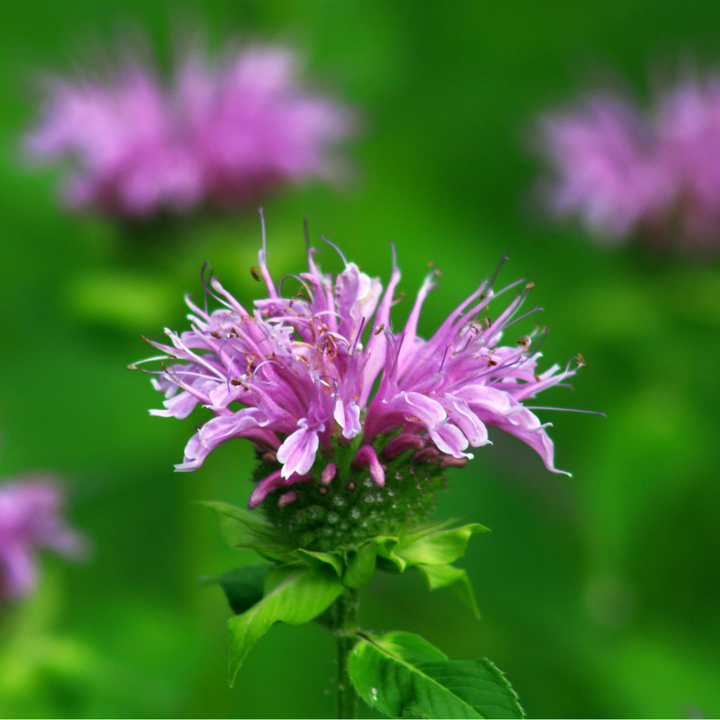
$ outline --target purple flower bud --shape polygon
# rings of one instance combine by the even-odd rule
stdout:
[[[467,464],[467,458],[462,458],[446,457],[442,459],[441,464],[442,468],[451,467],[457,467],[464,468]]]
[[[355,457],[355,464],[359,467],[368,467],[373,480],[378,487],[383,487],[385,483],[385,476],[384,469],[380,463],[374,448],[370,445],[363,445],[358,451]]]
[[[333,462],[329,462],[326,466],[323,471],[321,477],[321,483],[323,486],[327,486],[331,483],[335,476],[337,471],[337,465]]]
[[[440,455],[439,451],[434,447],[429,447],[421,450],[414,454],[412,458],[414,462],[419,463],[439,460]],[[467,458],[454,458],[452,459],[467,460]]]
[[[402,434],[389,442],[383,449],[383,456],[389,460],[394,458],[406,451],[411,449],[422,450],[425,444],[423,439],[420,436],[411,434]]]
[[[298,497],[296,491],[292,491],[282,494],[278,500],[278,507],[284,507],[287,505],[296,501]]]

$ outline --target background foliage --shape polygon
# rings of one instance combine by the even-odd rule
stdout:
[[[167,63],[177,29],[205,26],[212,46],[234,36],[292,41],[304,51],[313,72],[364,112],[363,134],[353,145],[357,175],[338,191],[321,187],[293,191],[266,204],[271,268],[280,275],[303,265],[302,217],[307,212],[313,237],[328,235],[369,274],[389,277],[389,239],[397,243],[405,293],[413,295],[432,260],[446,277],[427,303],[421,327],[426,334],[495,267],[504,250],[511,256],[500,279],[527,276],[552,328],[543,348],[549,364],[582,352],[590,366],[576,379],[576,391],[550,390],[542,403],[605,410],[609,418],[552,413],[558,466],[573,471],[573,479],[548,474],[530,449],[499,433],[464,471],[453,471],[437,517],[459,516],[491,527],[471,545],[465,562],[484,618],[476,622],[455,597],[442,591],[428,596],[420,577],[378,578],[363,594],[362,622],[373,629],[417,632],[457,660],[488,655],[507,673],[531,717],[713,717],[720,713],[720,597],[717,460],[720,340],[719,264],[655,255],[634,247],[611,251],[594,246],[577,230],[547,226],[532,209],[528,193],[538,169],[527,149],[534,115],[584,88],[599,69],[623,75],[641,92],[688,51],[708,66],[720,59],[716,3],[631,0],[596,2],[428,2],[244,0],[165,1],[4,0],[0,37],[1,373],[2,475],[47,468],[67,477],[74,521],[92,540],[95,550],[88,564],[73,566],[46,558],[42,589],[30,603],[5,614],[0,659],[0,714],[7,716],[296,716],[332,716],[333,646],[320,626],[274,627],[250,654],[232,691],[226,685],[228,611],[219,588],[198,582],[243,561],[225,548],[210,512],[192,501],[207,498],[242,504],[249,494],[250,444],[227,443],[195,474],[172,473],[198,415],[180,423],[146,416],[160,402],[144,376],[124,371],[124,365],[150,353],[138,334],[156,335],[183,322],[182,292],[200,292],[199,267],[208,258],[227,286],[248,303],[258,289],[249,272],[261,235],[255,211],[130,240],[106,221],[65,215],[55,204],[52,174],[21,171],[17,136],[32,117],[34,69],[70,70],[124,28],[144,28]],[[325,250],[323,267],[337,270],[337,257]]]

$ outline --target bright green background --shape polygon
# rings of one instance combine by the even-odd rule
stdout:
[[[533,117],[609,70],[646,92],[649,77],[689,52],[708,65],[719,58],[720,18],[714,1],[504,2],[270,1],[213,0],[183,4],[153,0],[3,0],[0,28],[0,309],[0,418],[3,476],[45,468],[67,478],[73,521],[93,542],[91,560],[76,567],[47,556],[41,592],[29,603],[6,613],[0,651],[0,716],[332,716],[333,643],[320,627],[274,627],[251,653],[232,691],[225,684],[227,610],[219,590],[197,581],[248,559],[224,548],[210,512],[191,503],[201,498],[243,503],[249,494],[250,446],[238,440],[221,447],[195,474],[172,473],[200,413],[183,422],[146,416],[161,401],[144,376],[124,370],[126,364],[151,353],[138,334],[159,336],[164,325],[183,326],[182,291],[200,292],[199,265],[208,258],[228,287],[247,303],[259,288],[248,273],[261,236],[255,213],[182,227],[160,242],[148,237],[132,245],[110,224],[64,214],[54,203],[54,176],[19,170],[18,136],[33,115],[33,70],[69,67],[125,28],[147,31],[166,59],[175,29],[205,25],[214,45],[237,34],[292,41],[305,50],[312,72],[363,111],[363,135],[350,147],[358,170],[346,187],[298,189],[266,203],[271,265],[277,275],[303,267],[302,215],[308,213],[313,237],[325,233],[370,274],[389,277],[389,239],[396,241],[405,292],[412,296],[432,260],[445,277],[426,305],[421,328],[426,334],[509,253],[501,281],[524,276],[537,282],[531,301],[541,304],[552,328],[543,348],[549,365],[581,352],[589,362],[571,390],[552,389],[538,403],[606,410],[607,417],[550,413],[559,467],[573,471],[573,479],[548,473],[527,446],[501,434],[463,471],[452,472],[438,514],[483,522],[494,531],[474,539],[466,561],[484,617],[477,623],[450,593],[427,594],[418,577],[378,578],[363,594],[362,620],[369,628],[418,632],[456,659],[489,656],[508,674],[531,717],[717,717],[720,712],[720,544],[717,464],[720,340],[720,272],[717,263],[657,256],[633,247],[610,251],[592,244],[579,230],[551,228],[533,211],[529,193],[539,170],[528,149]],[[326,250],[323,267],[338,269],[337,259]]]

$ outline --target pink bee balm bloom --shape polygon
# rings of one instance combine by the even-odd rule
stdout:
[[[714,75],[704,82],[688,80],[669,90],[661,97],[657,114],[657,128],[660,156],[675,178],[678,189],[676,200],[677,230],[683,244],[709,249],[717,247],[720,236],[720,77]]]
[[[10,598],[26,595],[34,589],[37,579],[35,554],[38,548],[47,547],[72,558],[82,550],[82,539],[75,531],[68,527],[62,517],[63,498],[57,484],[45,479],[19,481],[0,486],[0,597]]]
[[[555,177],[550,199],[552,209],[559,215],[578,214],[589,229],[605,241],[615,243],[625,238],[644,221],[663,213],[672,200],[675,189],[674,178],[658,153],[656,137],[652,130],[630,104],[615,96],[589,96],[583,107],[576,111],[546,116],[542,121],[545,152],[553,168]]]
[[[332,178],[334,169],[330,156],[331,147],[350,132],[350,115],[333,103],[303,90],[296,77],[297,59],[285,49],[252,47],[212,66],[196,53],[182,63],[169,87],[161,83],[155,74],[133,62],[126,62],[109,80],[53,81],[42,118],[25,140],[31,156],[42,163],[68,157],[76,168],[65,181],[64,198],[71,207],[94,207],[114,215],[141,218],[163,211],[183,212],[204,205],[225,206],[244,203],[283,185],[298,183],[311,178]]]
[[[524,402],[539,392],[570,377],[576,371],[554,365],[540,374],[537,365],[541,353],[531,351],[532,337],[525,336],[512,345],[501,345],[503,332],[512,325],[531,285],[526,285],[493,321],[488,314],[491,301],[517,283],[497,294],[486,280],[454,311],[427,341],[416,333],[422,304],[435,284],[433,272],[425,279],[403,331],[393,332],[390,311],[401,274],[394,261],[387,288],[349,261],[337,278],[322,272],[314,260],[315,249],[308,248],[308,271],[296,276],[302,287],[296,295],[283,295],[291,279],[275,284],[268,270],[264,242],[257,259],[269,297],[255,301],[252,311],[245,308],[213,277],[206,289],[222,307],[211,312],[188,300],[190,329],[179,334],[166,328],[171,344],[151,343],[161,351],[162,368],[152,380],[154,387],[166,395],[163,409],[149,411],[156,416],[184,418],[200,403],[214,414],[189,441],[179,471],[196,470],[211,451],[231,438],[244,437],[254,441],[268,474],[259,480],[248,505],[253,509],[277,489],[281,504],[293,503],[300,483],[315,483],[321,496],[334,484],[346,482],[352,491],[363,473],[366,486],[384,487],[389,466],[405,456],[412,463],[446,467],[474,457],[467,450],[489,444],[487,426],[497,426],[526,442],[539,453],[548,469],[555,472],[552,443],[544,425]],[[371,495],[365,502],[375,502],[379,496]]]
[[[683,250],[716,251],[720,246],[720,76],[712,75],[703,80],[687,77],[658,94],[648,112],[642,113],[626,100],[610,95],[589,96],[582,109],[546,116],[542,121],[544,151],[554,170],[555,178],[549,198],[552,209],[559,215],[578,214],[592,233],[606,242],[619,242],[634,234],[659,246],[676,246]]]

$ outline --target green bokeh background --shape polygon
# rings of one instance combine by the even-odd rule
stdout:
[[[143,30],[167,62],[177,29],[203,26],[214,47],[234,36],[289,41],[302,49],[315,76],[363,112],[363,132],[351,147],[356,173],[341,189],[314,186],[286,193],[265,203],[271,268],[278,276],[303,266],[302,216],[308,213],[313,239],[324,233],[369,274],[389,277],[389,239],[396,242],[405,292],[412,296],[433,261],[445,276],[427,303],[420,329],[426,334],[509,253],[501,280],[528,277],[551,330],[543,348],[548,364],[582,353],[589,364],[569,390],[548,390],[540,403],[604,410],[608,417],[551,413],[558,466],[573,471],[573,478],[549,474],[532,450],[499,432],[464,471],[454,471],[437,515],[483,522],[493,532],[474,539],[465,561],[484,617],[476,622],[450,593],[427,594],[418,577],[377,578],[363,594],[363,624],[379,630],[401,629],[422,634],[455,659],[489,656],[509,675],[531,717],[717,717],[720,712],[720,490],[717,469],[720,338],[720,269],[717,262],[654,255],[634,246],[611,251],[591,243],[579,229],[551,227],[534,210],[529,193],[539,169],[528,149],[533,117],[607,73],[624,76],[640,93],[679,58],[691,53],[704,67],[720,60],[720,18],[716,3],[627,0],[600,2],[413,2],[304,0],[162,2],[158,0],[3,0],[0,28],[0,343],[0,467],[4,477],[35,469],[51,470],[67,480],[72,518],[94,545],[90,560],[77,566],[46,556],[41,589],[30,601],[5,612],[0,640],[0,715],[102,717],[328,717],[333,715],[333,641],[319,626],[273,627],[249,656],[232,691],[226,686],[226,606],[219,590],[198,580],[251,559],[224,547],[211,514],[192,502],[208,498],[243,504],[250,492],[251,447],[242,441],[226,443],[195,474],[172,473],[200,413],[183,422],[147,417],[160,400],[143,375],[123,368],[149,352],[138,334],[158,337],[164,325],[183,326],[182,292],[200,292],[199,267],[209,259],[227,287],[249,304],[258,287],[248,273],[261,237],[255,212],[179,226],[161,237],[131,241],[108,222],[64,214],[56,205],[53,173],[21,170],[18,136],[33,116],[34,70],[69,70],[93,48],[118,37],[122,29]],[[325,249],[323,267],[338,270],[338,258]],[[398,323],[408,311],[409,300],[397,307]]]

